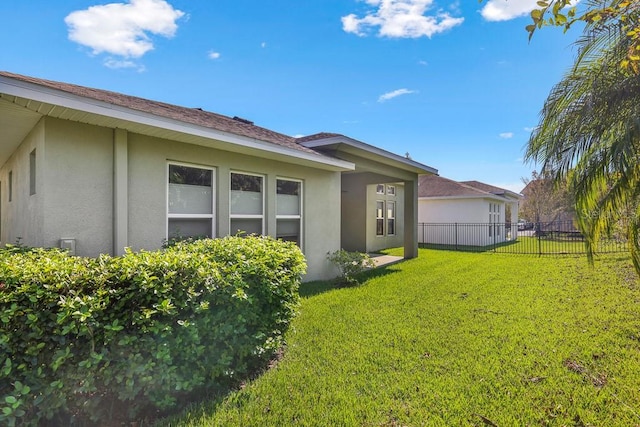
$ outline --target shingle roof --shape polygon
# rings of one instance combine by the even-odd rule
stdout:
[[[344,135],[336,133],[323,132],[319,132],[321,133],[318,133],[297,138],[297,142],[301,143],[318,140],[330,138],[335,137],[344,137]]]
[[[492,194],[462,183],[438,176],[434,175],[422,175],[419,177],[418,190],[418,197],[462,197],[464,196],[471,197],[493,196]]]
[[[115,92],[48,80],[21,75],[8,72],[0,71],[1,76],[61,91],[78,96],[146,113],[187,123],[234,134],[314,154],[321,155],[315,151],[300,145],[296,142],[296,138],[261,127],[254,125],[250,122],[195,108],[183,107],[123,94]]]
[[[509,194],[512,195],[517,196],[517,193],[511,191],[506,189],[494,186],[487,184],[474,180],[470,181],[462,181],[461,183],[478,189],[484,191],[494,194],[499,195],[505,195]]]
[[[470,181],[461,181],[461,183],[481,190],[484,191],[495,194],[504,194],[507,190],[487,184],[477,181],[474,180]]]

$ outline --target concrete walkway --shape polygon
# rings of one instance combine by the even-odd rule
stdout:
[[[405,259],[399,256],[394,256],[377,253],[369,253],[370,258],[375,262],[377,268],[391,265],[399,262]]]

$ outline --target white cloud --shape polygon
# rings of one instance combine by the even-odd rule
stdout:
[[[268,45],[267,44],[266,42],[262,42],[261,45],[262,48],[264,48]]]
[[[342,17],[343,31],[361,36],[367,35],[368,31],[373,28],[378,28],[378,35],[394,38],[409,38],[430,37],[435,34],[440,33],[459,25],[465,20],[451,16],[448,12],[436,11],[426,14],[433,4],[435,0],[366,0],[367,4],[373,8],[363,17],[359,17],[355,14],[350,14]]]
[[[424,66],[428,66],[428,62],[423,60],[421,60],[417,62],[419,63],[417,64]]]
[[[128,68],[137,68],[137,71],[141,72],[145,71],[145,67],[133,61],[127,60],[121,60],[109,57],[104,60],[104,65],[109,68],[115,69]]]
[[[537,0],[488,0],[481,11],[481,15],[488,21],[504,21],[527,15],[534,9],[539,8],[537,4]],[[577,4],[579,0],[574,0],[573,5]]]
[[[65,19],[69,32],[69,39],[92,49],[92,54],[99,54],[104,52],[126,58],[138,58],[154,48],[149,34],[159,35],[168,38],[173,37],[177,29],[176,21],[183,16],[184,12],[175,9],[164,0],[131,0],[127,3],[113,3],[105,5],[92,6],[85,10],[80,10],[70,13]]]
[[[378,98],[378,102],[381,103],[397,97],[403,95],[417,93],[416,91],[407,89],[405,88],[401,88],[403,89],[400,89],[385,93]]]
[[[504,132],[499,134],[499,137],[505,139],[509,139],[513,137],[514,135],[514,133],[512,132]]]
[[[537,128],[534,127],[526,127],[522,129],[525,129],[523,130],[527,132],[531,132],[533,131]]]
[[[221,56],[222,55],[218,52],[213,51],[209,51],[208,56],[211,59],[216,60],[214,59],[219,59]]]

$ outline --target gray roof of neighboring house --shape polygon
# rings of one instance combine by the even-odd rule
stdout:
[[[499,195],[515,197],[521,198],[521,195],[512,191],[502,188],[483,183],[475,180],[470,181],[462,181],[461,183],[478,189],[484,191],[494,194]]]
[[[463,197],[465,196],[472,197],[488,196],[492,194],[478,189],[471,186],[436,175],[422,175],[419,177],[418,192],[418,197]]]
[[[234,118],[196,108],[188,108],[100,89],[91,88],[72,84],[31,77],[8,72],[0,71],[1,76],[61,91],[78,96],[103,102],[179,121],[267,142],[308,153],[312,153],[320,156],[321,154],[297,143],[296,138],[258,126],[247,120],[239,118]]]
[[[517,194],[507,190],[477,181],[469,181],[459,182],[439,176],[433,175],[422,175],[419,177],[418,192],[418,197],[433,198],[474,198],[483,197],[498,198],[504,200],[506,196],[521,197]]]

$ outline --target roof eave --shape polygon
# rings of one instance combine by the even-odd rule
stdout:
[[[357,149],[373,155],[380,158],[384,158],[393,162],[395,166],[401,169],[420,174],[438,174],[438,170],[434,168],[379,148],[348,137],[340,135],[336,136],[303,142],[299,144],[305,147],[314,149],[325,148],[335,145],[343,144]]]
[[[356,169],[353,163],[320,154],[308,153],[268,142],[181,121],[89,98],[59,90],[38,85],[34,83],[18,80],[5,76],[0,76],[0,93],[83,112],[167,130],[219,141],[243,148],[265,152],[275,156],[301,160],[307,165],[312,164],[318,168],[336,171],[348,171]]]

